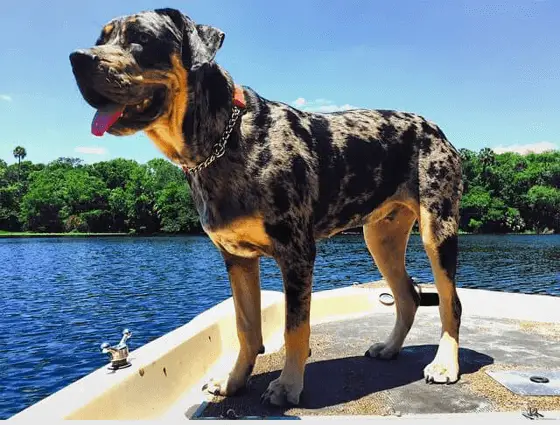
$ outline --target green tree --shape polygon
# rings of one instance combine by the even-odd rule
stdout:
[[[129,180],[126,185],[125,191],[127,207],[127,220],[130,230],[139,233],[150,233],[157,232],[160,228],[159,219],[154,209],[155,200],[154,183],[152,176],[146,165],[140,165],[132,170]]]
[[[470,186],[474,181],[478,171],[477,166],[478,162],[476,153],[470,150],[462,148],[463,149],[459,149],[462,167],[463,189],[464,192],[468,192]]]
[[[18,186],[10,183],[8,168],[7,162],[0,160],[0,229],[4,230],[13,231],[18,229],[19,221],[17,217],[17,208]]]
[[[161,231],[171,233],[189,233],[201,231],[200,225],[190,190],[186,181],[183,171],[168,161],[161,159],[155,159],[147,163],[148,171],[152,177],[154,191],[157,195],[154,207],[161,224]]]
[[[18,161],[18,181],[20,177],[19,173],[20,170],[19,170],[21,162],[27,155],[26,149],[21,146],[17,146],[13,151],[14,158],[15,157]]]
[[[100,179],[94,176],[90,175],[86,169],[82,167],[78,167],[64,172],[63,191],[64,207],[61,212],[63,220],[67,221],[71,217],[77,217],[80,224],[80,228],[74,228],[70,225],[65,225],[65,231],[77,231],[100,232],[104,230],[109,214],[107,210],[107,190],[104,182]]]
[[[547,231],[551,231],[560,232],[560,190],[557,188],[546,186],[541,186],[537,185],[532,187],[527,194],[527,201],[529,206],[533,211],[531,218],[535,228],[538,232]]]
[[[172,182],[164,187],[158,194],[155,206],[155,208],[161,223],[161,231],[171,233],[191,233],[201,231],[200,225],[194,204],[190,192],[186,183]]]
[[[506,216],[507,208],[504,202],[499,198],[494,196],[485,188],[480,186],[476,186],[463,196],[460,208],[461,216],[461,227],[466,230],[474,232],[502,232],[507,230],[507,225]]]
[[[130,179],[131,174],[133,170],[139,167],[139,165],[136,161],[119,158],[113,160],[100,162],[88,166],[91,174],[95,175],[104,181],[108,189],[111,190],[118,188],[124,189],[127,183]]]
[[[482,168],[482,177],[487,180],[491,173],[493,165],[495,164],[496,159],[496,155],[492,149],[488,148],[483,148],[479,153],[478,157]]]
[[[107,206],[107,192],[104,182],[98,178],[89,174],[85,168],[81,167],[72,168],[62,167],[55,163],[32,175],[29,189],[23,198],[21,207],[20,218],[25,228],[34,231],[58,232],[63,231],[103,231],[105,226],[103,219]]]
[[[121,187],[117,187],[110,191],[108,198],[109,210],[111,220],[111,224],[106,229],[115,232],[126,232],[129,230],[128,221],[128,206],[127,195]]]
[[[63,170],[52,170],[46,169],[42,171],[34,174],[31,180],[28,192],[24,195],[21,206],[20,219],[23,224],[24,229],[33,231],[46,232],[59,232],[63,230],[63,220],[61,216],[61,211],[65,205],[62,186],[64,181],[64,174]]]
[[[53,169],[56,168],[65,168],[63,169],[75,168],[79,167],[83,165],[83,160],[79,158],[69,157],[61,157],[49,163],[49,167]]]

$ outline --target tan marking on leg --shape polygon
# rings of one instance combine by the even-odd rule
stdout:
[[[231,254],[243,257],[256,257],[270,252],[271,246],[271,241],[265,229],[263,218],[259,215],[238,218],[224,227],[217,229],[206,230],[206,232],[215,244]]]
[[[282,372],[287,379],[291,381],[293,380],[290,375],[295,374],[294,379],[298,379],[303,377],[306,362],[309,356],[310,323],[309,320],[303,322],[296,328],[285,332],[285,337],[286,359],[285,366]]]
[[[459,320],[455,310],[459,301],[455,285],[441,265],[438,251],[438,247],[443,241],[439,240],[432,230],[432,224],[435,217],[425,208],[421,206],[421,219],[420,226],[423,243],[430,262],[440,301],[439,306],[440,317],[442,325],[442,334],[436,356],[433,362],[426,366],[424,373],[427,380],[435,382],[452,383],[458,380],[459,368],[458,358],[459,340]]]
[[[364,235],[367,246],[380,272],[388,283],[395,298],[396,310],[396,320],[394,328],[385,343],[378,343],[371,346],[366,355],[388,359],[397,355],[412,325],[417,308],[410,279],[405,268],[405,259],[407,244],[412,227],[416,219],[414,212],[402,204],[393,203],[387,206],[387,213],[391,219],[381,218],[364,226]]]
[[[262,400],[278,406],[284,405],[288,403],[295,405],[299,404],[300,396],[303,389],[304,375],[306,362],[309,356],[310,323],[307,319],[297,327],[285,333],[285,343],[286,357],[284,367],[279,378],[271,382],[269,386],[263,395]]]
[[[226,396],[232,395],[245,386],[248,378],[252,372],[256,358],[262,347],[261,302],[259,263],[258,258],[247,259],[223,254],[229,268],[228,273],[232,289],[236,318],[237,333],[240,346],[240,350],[235,364],[227,379],[210,383],[208,389],[210,393]]]

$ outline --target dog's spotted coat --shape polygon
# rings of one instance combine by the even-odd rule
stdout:
[[[428,382],[455,382],[458,378],[458,341],[461,307],[455,288],[459,204],[462,192],[460,157],[438,126],[415,114],[384,110],[353,110],[326,114],[303,112],[284,103],[267,100],[245,85],[243,89],[246,107],[227,144],[226,154],[196,174],[186,173],[202,226],[222,254],[231,283],[241,350],[234,369],[225,380],[210,383],[209,389],[217,394],[230,395],[242,388],[251,372],[257,355],[262,352],[260,305],[259,256],[273,256],[282,271],[286,301],[286,363],[280,377],[271,383],[262,400],[275,404],[298,403],[303,387],[303,375],[309,351],[310,305],[317,240],[363,225],[367,247],[395,295],[397,315],[395,328],[386,341],[372,345],[365,355],[387,359],[397,355],[413,322],[419,299],[403,264],[409,234],[416,220],[431,264],[440,298],[442,334],[436,358],[424,371]],[[214,143],[219,140],[231,116],[234,85],[232,77],[213,60],[225,36],[216,28],[199,25],[176,10],[162,9],[113,20],[106,26],[94,48],[72,55],[74,72],[84,98],[96,108],[108,103],[136,104],[139,99],[148,98],[151,106],[144,114],[130,110],[109,132],[123,136],[143,129],[173,163],[192,168],[211,154]]]

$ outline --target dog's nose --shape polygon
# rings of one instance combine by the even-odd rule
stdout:
[[[77,71],[86,71],[91,69],[98,64],[99,58],[89,50],[78,50],[70,54],[70,60],[73,68]]]

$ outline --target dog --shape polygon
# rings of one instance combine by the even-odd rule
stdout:
[[[178,10],[164,8],[113,19],[103,28],[95,46],[70,53],[70,60],[76,83],[84,100],[97,110],[91,127],[95,135],[109,134],[123,136],[143,131],[170,161],[183,168],[200,218],[202,227],[222,256],[232,288],[240,350],[234,367],[224,380],[212,380],[206,388],[215,395],[231,396],[244,387],[251,374],[258,354],[264,351],[261,327],[259,257],[273,257],[281,271],[286,304],[285,331],[285,363],[279,378],[272,381],[260,399],[273,405],[298,404],[303,388],[305,367],[309,354],[310,306],[317,241],[362,225],[367,248],[395,297],[396,323],[387,340],[371,345],[365,356],[390,360],[398,354],[413,323],[420,299],[405,268],[405,252],[411,230],[416,221],[431,265],[438,294],[442,331],[435,359],[423,369],[426,382],[453,383],[459,379],[458,348],[461,307],[455,284],[458,250],[459,205],[463,189],[460,155],[437,125],[416,114],[389,110],[358,109],[331,113],[307,113],[280,102],[266,99],[249,87],[237,84],[229,73],[216,63],[215,57],[226,36],[219,28],[198,24]]]

